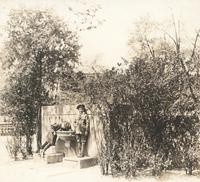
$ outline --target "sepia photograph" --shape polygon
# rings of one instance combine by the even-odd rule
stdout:
[[[28,0],[0,0],[0,180],[4,182],[65,182],[69,181],[80,182],[200,182],[200,19],[200,0]]]

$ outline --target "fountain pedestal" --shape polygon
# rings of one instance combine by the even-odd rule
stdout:
[[[73,131],[57,131],[57,138],[55,148],[55,152],[46,155],[46,161],[47,163],[51,163],[62,162],[64,157],[68,156],[69,157],[74,157],[76,155],[75,150],[75,135]]]
[[[76,146],[75,133],[72,131],[57,131],[57,139],[56,143],[55,150],[56,153],[48,154],[46,157],[46,159],[47,163],[51,163],[62,162],[67,166],[71,168],[85,168],[93,166],[97,164],[97,158],[95,157],[86,157],[78,158],[76,154]]]
[[[64,153],[65,156],[72,157],[76,156],[76,146],[75,133],[72,131],[57,131],[57,135],[56,148],[56,152],[59,153]]]
[[[58,140],[61,140],[65,142],[65,146],[66,148],[70,148],[71,146],[71,142],[75,140],[75,133],[72,131],[57,131],[57,142],[56,142],[57,144]]]

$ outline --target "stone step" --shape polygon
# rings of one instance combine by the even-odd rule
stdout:
[[[97,158],[93,157],[85,157],[79,158],[75,157],[75,158],[64,157],[63,160],[64,164],[71,168],[77,168],[81,169],[82,168],[86,168],[91,167],[97,165]]]
[[[63,162],[64,154],[62,153],[53,153],[45,155],[45,160],[47,164],[50,164],[59,162]]]

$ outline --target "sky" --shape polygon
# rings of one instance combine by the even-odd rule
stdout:
[[[159,22],[164,24],[170,21],[172,17],[173,12],[175,19],[180,20],[184,30],[187,36],[192,39],[194,34],[200,27],[200,19],[199,21],[200,13],[199,9],[200,7],[200,0],[28,0],[0,0],[0,45],[2,45],[5,38],[6,40],[6,35],[3,28],[8,18],[8,14],[11,9],[33,8],[34,9],[48,9],[57,15],[61,17],[64,21],[76,19],[76,17],[70,15],[67,7],[70,7],[75,11],[83,11],[89,8],[100,7],[96,15],[96,20],[106,20],[100,25],[96,27],[98,28],[87,31],[80,32],[80,43],[82,44],[80,60],[82,64],[79,68],[90,72],[92,64],[100,68],[108,68],[114,66],[121,61],[121,57],[129,58],[128,52],[129,48],[127,44],[131,32],[134,28],[134,23],[138,21],[141,17],[148,16],[154,21]]]

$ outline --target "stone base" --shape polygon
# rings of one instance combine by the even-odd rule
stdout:
[[[40,153],[33,153],[33,159],[40,159],[41,158]]]
[[[48,154],[45,156],[45,160],[47,164],[55,163],[60,162],[62,162],[64,157],[63,153],[51,153],[53,154]]]
[[[91,167],[97,165],[97,158],[93,157],[90,157],[76,158],[77,157],[73,158],[65,157],[64,159],[63,157],[63,162],[67,165],[71,167],[69,168],[77,168],[81,169],[82,168],[86,168]]]

